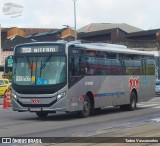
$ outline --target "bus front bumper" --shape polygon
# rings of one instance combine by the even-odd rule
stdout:
[[[68,111],[67,108],[67,104],[64,104],[66,99],[67,98],[64,98],[59,101],[55,102],[56,103],[48,107],[38,106],[31,105],[31,107],[24,107],[19,104],[16,99],[12,98],[12,107],[13,111],[24,112],[30,111],[31,112],[45,111],[50,112],[62,111],[63,112]]]

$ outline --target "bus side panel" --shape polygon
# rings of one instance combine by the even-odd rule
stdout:
[[[155,85],[150,84],[150,83],[154,83],[155,81],[155,76],[139,76],[133,75],[135,76],[124,76],[124,91],[126,94],[124,95],[127,95],[128,92],[128,96],[125,97],[127,98],[125,98],[127,102],[126,103],[128,104],[130,99],[129,96],[130,98],[130,93],[134,88],[137,92],[138,98],[138,102],[143,102],[147,101],[155,96]]]
[[[88,91],[91,91],[93,95],[94,99],[94,108],[97,108],[107,106],[118,105],[125,104],[129,103],[129,99],[128,95],[129,91],[129,80],[127,80],[127,93],[126,92],[125,94],[123,89],[124,81],[124,77],[122,76],[87,76],[85,77],[74,85],[68,90],[68,95],[70,99],[71,102],[70,103],[71,111],[82,110],[83,106],[82,105],[83,102],[82,101]]]
[[[149,75],[147,76],[143,76],[140,80],[140,85],[139,96],[141,91],[143,94],[143,98],[139,98],[139,102],[145,102],[149,100],[154,97],[155,97],[155,76],[153,75]]]
[[[119,75],[120,76],[114,75],[113,76],[112,75],[110,79],[111,81],[111,85],[112,89],[111,94],[112,92],[112,101],[113,105],[118,105],[125,104],[126,102],[126,96],[127,96],[125,92],[124,93],[124,89],[123,85],[124,87],[124,80],[125,82],[124,77],[125,76]]]
[[[85,77],[71,87],[68,91],[69,103],[70,111],[75,111],[84,109],[83,108],[83,99],[84,99],[87,92],[90,91],[92,92],[94,99],[94,108],[97,108],[107,106],[129,104],[130,102],[130,93],[134,88],[137,92],[138,98],[138,102],[148,101],[150,99],[154,97],[155,93],[155,86],[150,84],[151,82],[154,83],[155,77],[153,76],[102,76],[85,76]]]
[[[113,88],[112,83],[113,76],[100,76],[96,78],[98,79],[97,80],[101,81],[100,82],[100,86],[99,90],[97,94],[99,95],[98,105],[99,107],[108,106],[112,106],[113,104],[113,92],[114,92],[116,87],[114,86]]]
[[[137,93],[138,97],[138,102],[140,98],[142,101],[144,94],[143,96],[143,92],[139,92],[139,91],[143,91],[143,86],[141,86],[140,79],[141,81],[141,77],[140,76],[132,75],[127,75],[123,77],[123,83],[124,87],[123,85],[125,95],[124,96],[125,100],[124,100],[123,104],[129,104],[130,102],[130,94],[133,89],[135,89]]]
[[[68,93],[69,103],[68,102],[70,109],[70,111],[75,111],[84,109],[83,108],[83,101],[85,97],[87,92],[92,92],[93,96],[95,96],[94,100],[95,106],[96,108],[97,106],[97,101],[98,99],[96,97],[96,93],[98,93],[99,85],[99,80],[96,80],[98,79],[94,77],[96,76],[86,76],[79,81],[73,85],[68,89]]]

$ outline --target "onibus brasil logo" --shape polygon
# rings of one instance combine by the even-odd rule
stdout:
[[[3,5],[2,12],[3,14],[9,16],[11,17],[9,18],[13,18],[20,17],[22,14],[23,10],[23,6],[19,5],[20,4],[10,3],[6,3]]]

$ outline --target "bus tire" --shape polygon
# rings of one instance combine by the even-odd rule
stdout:
[[[136,108],[136,96],[135,92],[132,91],[130,95],[130,104],[127,105],[127,110],[132,111],[134,111]]]
[[[81,118],[85,118],[89,116],[91,113],[91,104],[90,100],[88,96],[87,95],[84,99],[83,106],[83,110],[79,112]]]
[[[134,111],[135,110],[137,105],[136,106],[137,103],[136,96],[135,92],[132,91],[130,95],[130,103],[126,105],[121,105],[120,108],[121,110],[125,110]]]
[[[137,105],[136,106],[137,103],[136,96],[135,92],[132,91],[130,96],[130,100],[129,109],[130,111],[134,111],[135,110]]]
[[[120,105],[120,109],[122,110],[126,110],[128,108],[126,106],[128,105]]]
[[[36,112],[36,115],[40,118],[46,118],[48,116],[48,112]]]

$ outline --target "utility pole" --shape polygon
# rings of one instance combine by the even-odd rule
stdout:
[[[75,42],[77,40],[77,36],[76,23],[76,1],[78,0],[73,0],[74,4],[74,26],[75,30],[74,28],[75,32]]]
[[[156,39],[158,44],[157,48],[158,52],[158,59],[157,63],[156,68],[158,68],[158,78],[159,80],[160,70],[160,31],[156,33]]]

